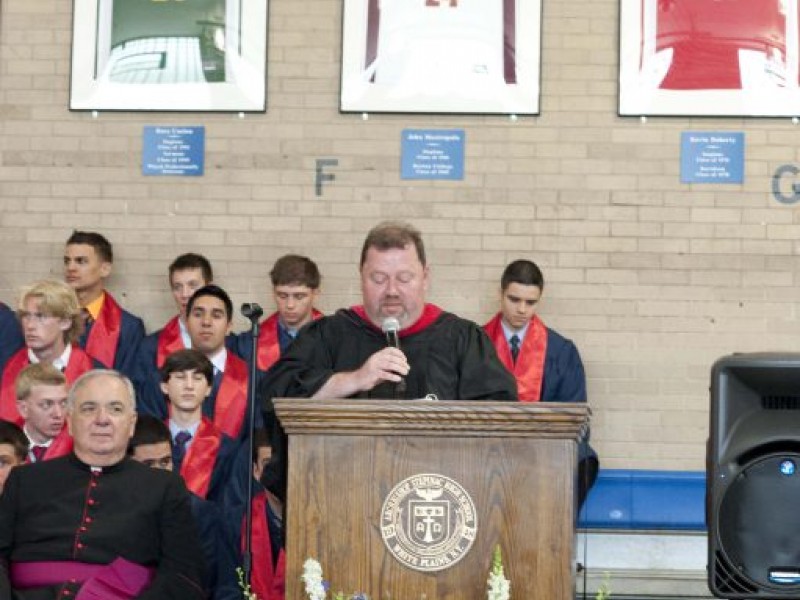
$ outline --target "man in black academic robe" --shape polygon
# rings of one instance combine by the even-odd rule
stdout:
[[[72,388],[68,404],[68,425],[74,439],[74,454],[12,470],[0,500],[0,598],[20,600],[49,600],[57,598],[82,598],[91,589],[93,593],[86,598],[109,600],[199,600],[206,597],[202,582],[202,556],[189,505],[189,495],[181,479],[172,473],[151,469],[124,456],[135,420],[131,382],[113,371],[94,370],[79,378]],[[120,584],[125,592],[113,591]]]
[[[265,403],[265,423],[274,424],[273,441],[281,466],[285,468],[285,439],[272,413],[271,399],[277,397],[347,398],[420,398],[432,395],[441,400],[517,400],[517,389],[515,379],[502,365],[490,340],[479,326],[425,302],[430,277],[420,232],[407,224],[388,222],[377,225],[368,235],[362,249],[360,268],[363,304],[310,323],[301,330],[295,341],[267,375],[260,389]],[[284,489],[272,489],[282,498]],[[396,335],[397,344],[386,343]]]
[[[513,380],[497,358],[495,349],[486,335],[476,324],[444,311],[432,304],[426,304],[421,317],[412,327],[400,331],[400,345],[410,367],[404,378],[405,391],[398,392],[398,383],[391,381],[382,381],[370,389],[357,391],[347,396],[363,398],[422,398],[432,394],[443,400],[511,400],[516,398],[516,388]],[[308,324],[269,376],[272,385],[279,387],[285,397],[311,397],[337,372],[355,372],[374,354],[387,348],[386,335],[370,321],[360,305]]]
[[[420,398],[430,395],[449,400],[517,400],[516,383],[500,362],[491,341],[477,325],[424,302],[430,278],[421,236],[415,228],[403,223],[387,222],[378,225],[369,233],[362,250],[360,269],[363,304],[308,324],[269,374],[262,389],[270,397],[283,396],[403,398]],[[387,344],[388,337],[383,331],[394,329],[398,344]]]

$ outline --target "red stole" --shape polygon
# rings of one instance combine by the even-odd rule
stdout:
[[[27,348],[23,348],[18,351],[8,360],[2,375],[2,383],[0,386],[0,419],[11,421],[22,427],[24,422],[18,410],[17,405],[15,389],[15,383],[18,376],[22,369],[30,364],[28,357],[28,352]]]
[[[2,374],[2,382],[0,386],[0,419],[11,421],[22,426],[23,420],[17,409],[15,386],[16,379],[22,370],[30,364],[27,348],[22,348],[9,359]],[[93,360],[86,353],[73,343],[70,355],[69,361],[64,373],[69,385],[85,372],[94,368]]]
[[[244,361],[228,350],[225,368],[216,397],[213,421],[218,429],[233,439],[238,438],[243,425],[247,406],[248,382],[248,368]]]
[[[206,499],[211,481],[214,467],[221,443],[221,435],[212,422],[203,417],[182,463],[180,473],[184,480],[188,489],[199,497]]]
[[[266,371],[277,361],[280,356],[280,348],[278,332],[278,325],[279,315],[276,311],[260,324],[259,335],[257,345],[257,368],[262,371]],[[319,311],[313,308],[312,315],[312,319],[317,320],[324,315]]]
[[[92,326],[87,339],[85,349],[88,354],[102,363],[108,368],[114,368],[114,361],[121,331],[121,320],[122,310],[115,300],[109,293],[105,293],[103,304],[97,319]]]
[[[73,448],[73,440],[66,426],[64,426],[60,433],[55,437],[50,445],[46,450],[42,459],[43,461],[61,457],[71,453]]]
[[[156,366],[160,369],[163,365],[166,358],[174,352],[185,348],[180,332],[179,317],[175,316],[167,323],[158,335],[157,344]]]
[[[401,338],[422,331],[435,322],[443,312],[438,306],[427,303],[424,307],[423,311],[420,317],[416,322],[409,326],[400,330],[399,334]],[[351,308],[363,321],[377,331],[381,331],[380,325],[373,324],[367,315],[363,305],[356,305]]]
[[[73,439],[65,425],[61,432],[53,440],[51,444],[46,451],[43,460],[48,460],[64,456],[72,452],[73,446]]]
[[[260,600],[283,600],[285,596],[285,552],[281,550],[276,567],[273,571],[272,549],[267,520],[267,501],[266,494],[262,492],[253,497],[252,504],[252,541],[251,546],[253,567],[251,571],[251,588]],[[246,542],[245,538],[246,532],[243,519],[241,545],[242,552],[244,552]]]
[[[517,382],[519,400],[525,402],[532,402],[539,401],[541,397],[547,342],[547,329],[541,320],[536,315],[531,319],[527,332],[522,343],[516,364],[512,360],[510,349],[501,322],[501,315],[499,312],[494,318],[484,325],[484,329],[492,341],[496,349],[500,360],[509,372],[513,374]]]

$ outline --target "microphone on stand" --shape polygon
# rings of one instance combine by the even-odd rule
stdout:
[[[259,304],[255,303],[245,303],[241,305],[241,314],[246,318],[251,321],[257,321],[263,314],[263,310]]]
[[[386,337],[387,345],[394,348],[401,349],[399,334],[400,326],[399,320],[394,317],[387,317],[382,322],[381,328]],[[395,384],[395,397],[399,399],[404,397],[406,390],[406,379],[401,377],[401,380]]]
[[[245,533],[245,546],[242,554],[243,572],[243,580],[249,584],[251,580],[252,568],[252,529],[253,525],[252,508],[252,501],[254,494],[254,490],[251,459],[253,455],[256,398],[257,360],[257,346],[259,335],[259,320],[263,314],[263,310],[258,303],[245,303],[241,305],[241,314],[251,322],[251,354],[248,366],[248,413],[249,425],[247,434],[248,458],[245,521],[244,525]]]

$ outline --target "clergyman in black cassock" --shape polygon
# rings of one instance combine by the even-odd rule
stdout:
[[[48,600],[59,598],[118,600],[189,600],[206,598],[202,583],[203,561],[185,486],[178,475],[149,468],[124,456],[135,421],[133,390],[127,378],[113,371],[93,370],[78,379],[71,390],[68,402],[68,424],[74,440],[74,454],[12,470],[0,500],[0,598],[19,600]]]

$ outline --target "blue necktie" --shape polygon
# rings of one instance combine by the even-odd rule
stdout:
[[[520,349],[520,339],[515,333],[510,339],[510,347],[512,359],[515,365],[516,364]]]
[[[180,472],[182,462],[185,456],[187,443],[191,440],[192,434],[185,430],[178,432],[174,439],[173,460],[175,472]]]

